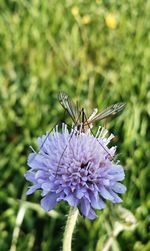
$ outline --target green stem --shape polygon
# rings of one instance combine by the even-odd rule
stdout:
[[[71,251],[71,247],[72,237],[75,226],[77,220],[78,214],[78,208],[72,208],[71,206],[68,217],[66,224],[64,235],[63,242],[63,246],[62,251]]]

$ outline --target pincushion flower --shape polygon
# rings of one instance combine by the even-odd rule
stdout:
[[[41,206],[46,211],[52,210],[59,201],[67,201],[71,207],[77,207],[82,215],[92,220],[97,217],[94,209],[102,209],[106,207],[104,200],[108,200],[114,203],[119,203],[123,200],[117,195],[126,192],[126,187],[120,183],[124,178],[124,171],[121,165],[113,161],[114,155],[115,157],[116,147],[109,148],[108,145],[113,137],[112,133],[108,138],[107,135],[108,131],[100,127],[95,137],[88,129],[86,132],[75,133],[77,132],[73,129],[69,131],[66,124],[62,124],[62,131],[58,132],[58,127],[51,133],[38,138],[38,147],[39,149],[37,153],[34,152],[29,155],[28,162],[30,169],[25,175],[27,180],[34,184],[29,189],[27,193],[28,195],[33,193],[38,189],[42,190],[41,196],[42,194]]]

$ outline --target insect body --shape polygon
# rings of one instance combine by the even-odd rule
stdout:
[[[125,103],[121,102],[114,104],[110,106],[102,111],[98,113],[98,109],[94,109],[90,116],[87,118],[86,118],[83,107],[80,111],[79,111],[77,107],[66,93],[62,92],[60,92],[58,96],[58,99],[63,108],[68,112],[71,117],[73,121],[77,126],[77,129],[83,131],[85,131],[87,127],[90,128],[91,128],[94,122],[102,120],[108,117],[116,115],[118,113],[124,109],[125,105]]]

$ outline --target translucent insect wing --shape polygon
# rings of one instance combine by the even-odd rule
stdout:
[[[77,122],[78,115],[77,110],[77,108],[70,98],[66,93],[62,92],[60,92],[58,96],[58,99],[60,103],[65,110],[67,110],[67,111],[75,123]]]
[[[92,120],[89,120],[88,123],[92,123],[96,121],[104,119],[108,117],[116,115],[118,113],[124,109],[125,105],[125,103],[121,102],[122,103],[117,103],[112,105],[109,107],[105,109],[94,117],[93,116]]]

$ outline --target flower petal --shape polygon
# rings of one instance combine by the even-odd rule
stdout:
[[[96,209],[102,209],[106,207],[105,203],[103,201],[99,196],[98,193],[91,193],[90,195],[91,203],[92,207]]]
[[[99,186],[99,192],[102,197],[111,201],[115,200],[114,199],[113,197],[107,189],[103,186]]]
[[[53,187],[53,186],[54,185],[49,182],[43,182],[41,186],[42,189],[46,192],[50,192]]]
[[[112,203],[118,203],[122,202],[122,200],[116,193],[111,190],[109,191],[110,193],[113,197]]]
[[[50,160],[46,158],[47,157],[43,155],[39,153],[40,154],[31,153],[28,158],[27,165],[28,163],[28,165],[32,170],[36,170],[36,169],[48,171],[48,164],[47,162],[50,161]],[[45,164],[47,163],[47,165]]]
[[[48,178],[48,173],[44,171],[40,170],[39,169],[36,173],[35,177],[36,179],[40,178],[43,179],[43,180]]]
[[[25,175],[24,173],[24,176],[27,180],[32,182],[35,183],[36,183],[35,174],[34,172],[30,171],[28,171],[28,173],[27,171]]]
[[[75,198],[74,194],[71,194],[67,196],[63,199],[68,202],[70,206],[75,207],[76,207],[79,201],[77,198]]]
[[[87,216],[88,219],[93,220],[98,217],[94,211],[95,210],[90,209],[90,210]]]
[[[57,202],[56,200],[57,200],[58,195],[55,193],[49,193],[51,194],[47,194],[41,201],[41,206],[44,210],[48,212],[49,211],[54,208]]]
[[[38,184],[31,186],[28,190],[26,194],[26,195],[30,195],[36,191],[36,190],[40,188],[40,185]]]
[[[76,197],[79,199],[81,199],[84,195],[83,191],[81,189],[77,189],[76,193]]]
[[[109,169],[108,173],[110,177],[111,180],[116,181],[122,181],[123,180],[125,176],[124,171],[122,166],[118,165],[115,165]]]
[[[118,182],[116,182],[113,186],[112,188],[114,192],[118,193],[122,193],[121,194],[126,192],[126,187],[122,184]]]
[[[89,213],[91,207],[89,201],[87,199],[83,198],[82,197],[80,204],[81,213],[85,216],[86,216],[86,218]]]

